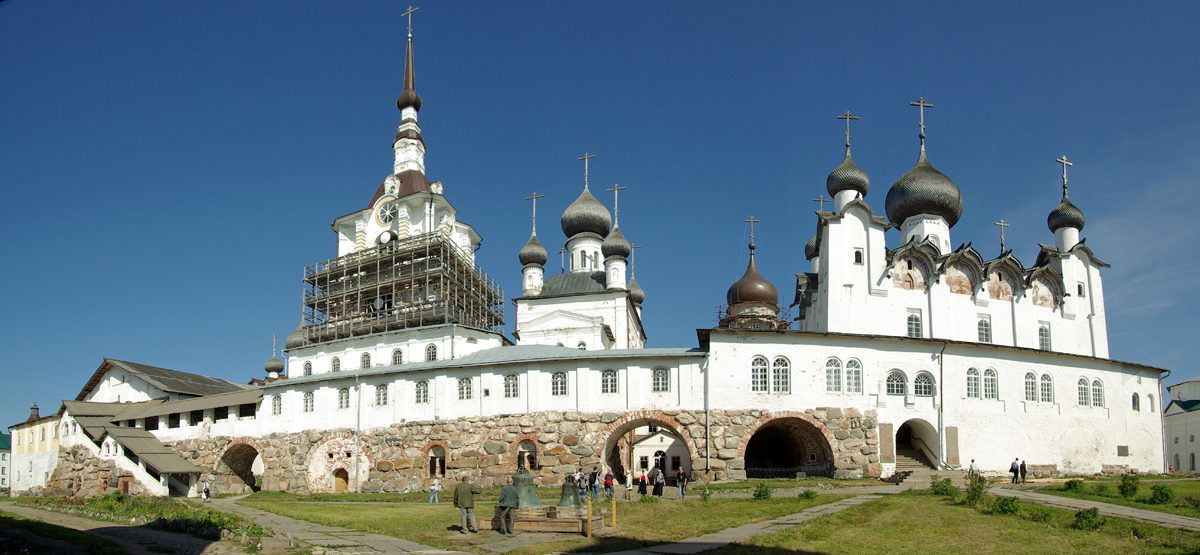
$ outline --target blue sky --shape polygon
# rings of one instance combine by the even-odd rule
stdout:
[[[965,210],[951,237],[993,257],[999,250],[996,220],[1009,221],[1008,244],[1027,266],[1052,237],[1044,221],[1061,196],[1059,155],[1071,158],[1071,199],[1086,213],[1088,245],[1113,268],[1104,273],[1112,358],[1172,368],[1171,384],[1198,374],[1183,346],[1197,338],[1198,200],[1200,105],[1200,5],[1193,3],[870,3],[728,2],[496,3],[422,3],[413,21],[428,176],[442,181],[461,218],[485,236],[478,263],[513,297],[520,294],[518,251],[529,235],[529,193],[541,192],[542,240],[554,252],[562,239],[556,220],[582,188],[581,154],[590,151],[593,192],[621,183],[621,229],[640,249],[636,277],[647,293],[644,317],[651,346],[696,346],[695,328],[711,327],[726,290],[745,270],[746,217],[758,217],[759,268],[790,303],[793,274],[809,270],[802,249],[815,230],[815,199],[843,155],[842,112],[862,116],[852,127],[854,159],[873,179],[867,201],[881,214],[888,187],[917,160],[917,112],[907,104],[924,96],[930,160],[962,188]],[[274,333],[285,337],[298,324],[301,268],[336,255],[332,219],[363,207],[390,168],[403,66],[404,6],[395,2],[305,2],[113,3],[0,1],[0,224],[4,290],[2,415],[6,425],[23,420],[35,399],[47,413],[76,394],[105,356],[242,381],[261,376]]]

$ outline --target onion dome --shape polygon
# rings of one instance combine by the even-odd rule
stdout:
[[[282,373],[284,366],[283,362],[274,355],[264,364],[265,371],[269,374],[276,374]]]
[[[778,304],[778,294],[776,288],[760,274],[756,268],[754,257],[755,244],[750,242],[750,261],[744,276],[732,285],[727,292],[727,301],[729,305],[752,302]]]
[[[885,205],[888,218],[893,224],[902,224],[907,218],[920,214],[928,214],[941,216],[950,228],[955,225],[962,213],[962,198],[960,190],[952,180],[930,165],[923,144],[918,161],[914,168],[899,178],[892,186],[887,195]]]
[[[605,258],[616,256],[623,258],[627,258],[631,252],[632,248],[630,243],[623,235],[618,227],[614,227],[611,232],[601,245],[601,252]]]
[[[847,145],[844,160],[836,169],[831,172],[827,178],[827,191],[833,196],[842,191],[853,190],[865,197],[869,190],[870,185],[868,175],[854,163],[851,156],[849,145]]]
[[[519,253],[519,261],[523,266],[531,264],[544,265],[548,259],[548,255],[546,250],[539,242],[535,233],[530,238],[526,245],[522,247]]]
[[[1061,203],[1048,215],[1047,221],[1050,231],[1055,232],[1060,228],[1069,227],[1082,231],[1085,223],[1085,218],[1083,212],[1071,203],[1065,189]]]
[[[301,347],[308,343],[308,336],[302,319],[301,322],[297,329],[287,336],[285,340],[285,348],[289,349]]]
[[[806,260],[810,260],[814,258],[819,255],[817,244],[817,236],[815,236],[805,245],[805,254]]]
[[[611,216],[606,207],[595,198],[586,187],[581,194],[563,213],[561,219],[561,227],[565,235],[569,238],[583,232],[590,232],[602,237],[608,236],[611,226]]]
[[[627,286],[630,297],[633,302],[639,306],[643,304],[645,298],[645,294],[642,288],[637,283],[635,278],[631,278]]]
[[[419,112],[422,103],[421,99],[415,91],[415,77],[412,38],[411,33],[408,37],[404,79],[404,88],[397,100],[397,107],[401,110],[407,107],[412,107]]]

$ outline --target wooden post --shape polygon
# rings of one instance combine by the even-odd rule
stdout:
[[[611,501],[612,501],[612,521],[611,526],[616,529],[617,523],[616,508],[617,504],[616,501],[616,497],[614,496]]]
[[[585,529],[586,529],[586,537],[592,537],[592,503],[589,495],[587,499],[587,509]]]

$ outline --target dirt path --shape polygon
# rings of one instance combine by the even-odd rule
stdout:
[[[201,539],[188,535],[94,520],[48,511],[41,510],[9,502],[0,502],[1,511],[63,527],[87,532],[109,539],[121,545],[132,555],[161,555],[165,553],[179,555],[210,555],[244,553],[240,547],[228,542],[217,542]]]

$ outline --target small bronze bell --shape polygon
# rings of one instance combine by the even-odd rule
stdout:
[[[563,483],[560,499],[556,506],[561,507],[577,507],[581,505],[579,498],[578,488],[575,480],[573,476],[567,476]]]

